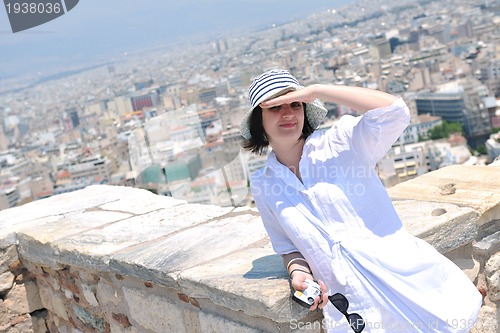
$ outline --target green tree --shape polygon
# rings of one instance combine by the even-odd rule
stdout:
[[[476,150],[479,154],[484,155],[488,154],[487,153],[487,150],[485,145],[483,144],[481,145],[479,145]]]
[[[429,135],[428,135],[431,140],[441,139],[444,138],[448,138],[449,135],[453,133],[459,133],[463,135],[464,133],[463,127],[460,123],[456,123],[444,121],[443,120],[442,125],[433,127],[429,131]]]

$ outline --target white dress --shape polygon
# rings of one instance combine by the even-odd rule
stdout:
[[[330,295],[339,292],[346,296],[349,302],[348,313],[359,313],[367,324],[363,332],[467,332],[475,323],[482,301],[481,295],[465,274],[454,264],[424,241],[413,236],[406,231],[374,169],[375,164],[387,152],[409,123],[409,111],[403,100],[399,99],[390,106],[368,111],[362,117],[344,116],[331,128],[325,132],[316,131],[306,140],[299,165],[302,182],[287,168],[281,164],[272,151],[264,167],[252,175],[251,184],[252,194],[275,251],[280,255],[299,251],[308,261],[316,279],[324,280]],[[345,318],[330,302],[324,309],[323,329],[328,332],[352,332]]]

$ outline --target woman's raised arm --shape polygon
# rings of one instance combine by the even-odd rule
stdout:
[[[319,99],[325,102],[331,102],[343,105],[360,112],[365,112],[372,109],[389,106],[397,99],[397,97],[381,91],[367,88],[338,85],[314,84],[298,90],[290,92],[286,94],[262,103],[261,106],[269,107],[298,101],[308,103],[313,101]]]

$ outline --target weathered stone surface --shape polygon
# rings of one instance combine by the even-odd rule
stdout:
[[[31,316],[31,319],[34,333],[44,333],[48,332],[48,330],[45,319],[46,314],[46,310],[44,313],[44,316]]]
[[[491,301],[496,302],[500,301],[500,251],[490,258],[487,262],[485,266],[485,272],[488,288],[488,296]]]
[[[452,261],[467,275],[469,279],[473,282],[475,281],[479,273],[480,269],[480,263],[473,258],[466,258],[462,259],[456,259]]]
[[[142,243],[147,244],[184,229],[193,227],[198,224],[223,215],[230,213],[231,208],[214,206],[190,205],[173,205],[171,208],[158,210],[138,216],[131,217],[108,225],[65,237],[52,243],[58,250],[61,260],[69,264],[80,266],[90,267],[101,270],[107,270],[111,254]]]
[[[168,236],[157,242],[151,243],[144,243],[113,256],[109,265],[115,270],[125,275],[130,275],[146,281],[155,281],[167,286],[175,287],[175,273],[187,269],[243,249],[267,238],[267,234],[259,218],[251,214],[243,214],[223,218],[213,221],[197,225],[196,228],[187,228]]]
[[[500,327],[499,326],[499,319],[496,313],[495,309],[489,306],[482,306],[475,326],[471,329],[470,333],[480,333],[499,332]]]
[[[185,201],[172,198],[173,197],[160,196],[145,190],[134,191],[134,195],[130,195],[124,196],[115,201],[104,204],[100,206],[100,209],[108,211],[113,211],[129,213],[135,215],[140,215],[153,212],[157,210],[170,209],[178,205],[186,205]]]
[[[124,287],[123,290],[126,302],[130,310],[130,318],[146,329],[152,330],[154,332],[170,332],[187,333],[181,319],[182,317],[182,313],[178,305],[172,303],[167,299],[163,297],[155,295],[146,295],[143,291],[133,288]]]
[[[96,332],[103,333],[105,332],[105,324],[103,319],[96,316],[94,314],[80,306],[73,304],[71,308],[72,308],[73,312],[80,322],[84,324],[87,327],[92,327],[92,332]]]
[[[117,322],[124,328],[130,327],[131,325],[127,315],[120,313],[112,313],[112,318]]]
[[[10,323],[11,327],[5,332],[12,333],[29,333],[34,332],[32,325],[31,317],[27,314],[23,315],[20,315],[16,317],[13,318]]]
[[[12,312],[20,315],[29,313],[43,308],[40,297],[37,285],[33,282],[28,282],[19,285],[15,284],[8,294],[6,300],[5,298],[4,303]]]
[[[402,200],[394,202],[394,206],[403,223],[409,232],[418,237],[428,242],[440,252],[445,253],[455,249],[465,244],[472,242],[477,234],[477,214],[473,209],[466,207],[459,207],[452,204],[431,202],[427,201]]]
[[[1,298],[0,300],[0,332],[2,332],[6,330],[10,325],[10,321],[13,315],[9,310],[9,308],[5,305],[3,300]]]
[[[289,306],[290,290],[287,275],[280,256],[275,254],[269,243],[257,248],[252,248],[217,259],[181,272],[178,281],[188,295],[195,298],[208,298],[214,303],[234,310],[238,310],[255,317],[266,317],[279,322],[288,322],[291,318],[302,317],[304,310],[298,305]]]
[[[62,262],[60,255],[60,251],[57,247],[56,242],[59,239],[81,233],[94,228],[103,226],[130,217],[130,215],[125,213],[101,211],[90,211],[71,214],[64,218],[49,222],[33,227],[27,229],[23,228],[17,234],[19,244],[18,248],[20,255],[32,261],[49,266],[54,266]]]
[[[186,309],[185,308],[182,312],[182,319],[184,324],[186,328],[186,331],[190,333],[202,333],[199,317],[199,311],[194,311]]]
[[[118,323],[116,322],[111,322],[110,325],[110,332],[113,333],[143,333],[143,331],[140,331],[136,328],[132,326],[125,328]]]
[[[63,219],[63,215],[55,215],[53,216],[44,217],[27,221],[23,221],[19,223],[7,225],[4,223],[0,222],[0,247],[12,245],[18,243],[18,238],[16,233],[20,232],[25,229],[26,230],[31,230],[37,227],[46,223],[56,222],[57,221]]]
[[[121,303],[122,301],[121,297],[113,287],[113,286],[103,279],[100,279],[98,283],[96,293],[96,297],[99,303],[104,304],[112,304],[117,305]]]
[[[479,213],[478,224],[480,225],[496,219],[500,219],[500,187],[498,181],[498,168],[486,166],[475,166],[453,165],[423,175],[411,180],[406,181],[388,189],[389,196],[394,200],[405,199],[449,203],[461,206],[471,207]]]
[[[203,332],[220,332],[243,333],[261,333],[261,331],[229,320],[225,318],[214,316],[210,314],[200,313],[199,317],[201,330]]]
[[[49,288],[43,287],[39,285],[40,298],[43,305],[46,308],[57,316],[66,321],[68,321],[68,316],[64,299],[60,295],[60,294]]]
[[[9,270],[9,266],[13,263],[18,260],[18,255],[17,250],[15,245],[10,245],[0,250],[0,274],[1,274]]]
[[[131,215],[129,214],[118,212],[93,210],[71,214],[62,219],[52,223],[46,223],[35,228],[31,228],[28,230],[19,230],[25,237],[29,237],[43,244],[48,243],[53,243],[59,239],[73,236],[95,228],[102,227],[115,222],[129,218]]]
[[[499,251],[500,251],[500,231],[497,232],[482,239],[473,245],[474,252],[477,254],[485,256],[494,254],[495,253]]]
[[[148,191],[128,187],[104,185],[93,185],[81,190],[62,194],[54,196],[41,200],[34,201],[21,206],[0,211],[0,224],[2,227],[11,226],[25,222],[47,217],[63,215],[82,211],[119,200],[125,197],[130,197],[134,198],[139,193]]]
[[[12,208],[0,211],[0,248],[16,243],[15,232],[22,229],[29,230],[34,226],[57,221],[70,215],[90,209],[94,209],[100,206],[114,208],[113,202],[117,202],[116,207],[124,207],[128,203],[120,200],[130,201],[128,210],[123,211],[141,212],[152,211],[163,204],[163,207],[170,207],[173,203],[182,202],[182,201],[155,195],[148,191],[135,188],[121,186],[99,185],[93,185],[78,191],[58,195],[42,200],[33,201],[22,206]],[[144,208],[138,207],[145,204]],[[142,200],[136,200],[137,196]],[[135,204],[132,203],[135,200]]]
[[[84,297],[89,304],[90,305],[94,307],[98,307],[100,305],[99,304],[93,291],[91,287],[88,285],[83,284],[81,287],[81,290]]]
[[[8,271],[0,275],[0,294],[3,293],[8,290],[11,289],[14,283],[15,275]]]

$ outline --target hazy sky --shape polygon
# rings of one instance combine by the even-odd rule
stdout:
[[[354,0],[315,0],[311,1],[295,0],[203,0],[196,1],[187,0],[80,0],[77,6],[63,16],[44,24],[22,32],[12,33],[4,6],[0,6],[0,78],[25,73],[46,72],[51,69],[98,61],[106,61],[126,51],[130,52],[137,48],[150,47],[167,43],[175,39],[210,32],[228,31],[240,28],[260,27],[274,23],[279,23],[330,8],[336,8]]]

